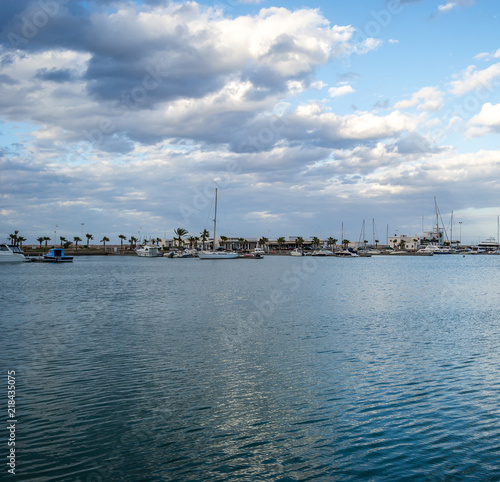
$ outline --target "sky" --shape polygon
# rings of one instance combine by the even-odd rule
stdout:
[[[371,0],[314,2],[304,1],[252,0],[191,1],[5,0],[0,5],[0,241],[16,230],[33,245],[39,236],[85,237],[86,233],[118,243],[117,235],[170,238],[180,226],[196,237],[204,229],[212,230],[214,191],[218,189],[218,235],[248,238],[297,236],[359,240],[365,223],[365,239],[385,242],[387,233],[414,236],[431,229],[435,219],[435,198],[449,234],[453,211],[453,239],[472,244],[497,235],[497,220],[500,213],[500,7],[497,0]]]

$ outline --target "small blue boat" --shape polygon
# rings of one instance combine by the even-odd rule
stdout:
[[[51,248],[48,253],[43,256],[43,261],[46,262],[72,262],[74,257],[70,256],[66,256],[64,253],[64,249],[62,248]]]

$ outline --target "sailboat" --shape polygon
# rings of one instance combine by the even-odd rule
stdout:
[[[197,255],[201,259],[234,259],[239,257],[238,253],[234,252],[222,251],[215,251],[216,235],[216,229],[217,207],[217,187],[215,190],[215,203],[214,226],[214,234],[213,251],[202,251]]]

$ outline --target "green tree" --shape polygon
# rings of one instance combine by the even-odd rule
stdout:
[[[189,243],[190,249],[193,249],[193,246],[195,246],[199,238],[194,236],[190,236],[187,238]]]
[[[350,242],[350,240],[346,239],[345,238],[342,242],[342,244],[345,250],[346,249],[347,249]]]
[[[86,236],[87,240],[87,248],[89,248],[89,244],[90,240],[93,240],[94,239],[92,234],[87,233],[85,236]]]
[[[9,239],[11,240],[11,244],[16,245],[17,245],[18,241],[18,236],[19,230],[15,230],[14,233],[9,235]]]
[[[300,248],[303,246],[304,240],[302,237],[297,237],[295,241],[296,245]]]
[[[50,237],[46,236],[44,236],[43,239],[45,242],[45,246],[47,249],[47,245],[48,241],[52,240],[51,239]]]
[[[118,237],[120,240],[120,250],[123,251],[123,241],[126,240],[126,236],[122,234],[121,233]]]
[[[103,244],[104,252],[106,252],[106,242],[108,242],[111,240],[108,237],[104,236],[103,237],[101,240],[101,241]]]
[[[280,252],[282,251],[282,247],[285,242],[285,237],[279,237],[277,240],[277,241],[279,248]]]
[[[26,240],[27,239],[22,236],[18,236],[17,241],[19,246],[22,247],[22,243],[26,241]]]
[[[269,239],[265,237],[261,237],[259,240],[259,243],[264,251],[265,251],[266,244],[269,242]]]
[[[202,233],[200,233],[201,237],[202,245],[203,250],[205,250],[205,244],[207,240],[209,237],[209,231],[205,229],[204,229]]]
[[[376,250],[378,245],[379,240],[377,239],[374,240],[376,244],[375,248],[376,246]]]
[[[83,240],[80,237],[76,236],[74,237],[73,238],[73,239],[75,243],[75,249],[78,249],[78,242],[80,242]]]
[[[338,240],[338,239],[331,237],[329,237],[327,241],[327,243],[331,246],[333,250],[335,250],[336,244]]]
[[[45,239],[45,238],[41,236],[37,238],[36,238],[39,243],[39,246],[41,250],[42,248],[42,243]]]
[[[131,250],[133,245],[134,246],[135,246],[137,241],[139,240],[135,237],[133,236],[131,236],[129,240]]]
[[[186,229],[182,228],[178,228],[174,230],[174,234],[178,237],[173,239],[177,239],[179,245],[179,249],[183,248],[182,247],[182,237],[188,234],[188,232]]]
[[[65,237],[61,236],[60,237],[60,241],[61,245],[60,243],[61,248],[63,248],[63,243],[67,242],[67,239]]]
[[[320,239],[317,237],[313,237],[312,240],[313,245],[316,249],[318,248],[320,243]]]

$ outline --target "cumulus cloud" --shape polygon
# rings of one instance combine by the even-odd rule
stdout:
[[[353,41],[354,29],[348,26],[331,25],[318,10],[306,9],[291,11],[285,8],[264,8],[257,15],[226,18],[219,9],[202,7],[194,2],[184,4],[170,2],[166,4],[137,5],[119,2],[90,12],[77,5],[61,6],[48,20],[50,28],[40,28],[36,35],[16,46],[24,51],[10,51],[8,66],[2,75],[5,81],[0,83],[0,93],[6,118],[28,118],[47,132],[56,127],[63,128],[66,141],[87,140],[106,151],[132,151],[132,142],[151,144],[166,138],[186,138],[201,142],[227,142],[236,125],[244,126],[262,111],[270,108],[287,94],[299,93],[310,86],[323,87],[314,77],[315,70],[337,55],[365,53],[378,45],[369,38],[359,44]],[[10,8],[5,18],[7,26],[0,38],[7,47],[14,37],[23,38],[27,28],[21,19],[35,15],[39,4],[25,2],[17,8]],[[26,103],[26,91],[31,95]]]
[[[500,133],[500,104],[494,105],[490,103],[485,103],[482,107],[480,112],[469,120],[467,133],[469,137],[477,137],[492,133]]]
[[[478,89],[486,89],[491,90],[493,82],[500,74],[500,63],[496,63],[485,69],[481,70],[477,70],[476,66],[472,65],[468,66],[466,70],[461,74],[461,78],[456,79],[450,83],[449,91],[454,95],[461,96],[471,91]]]
[[[328,90],[329,95],[334,98],[342,96],[353,93],[356,91],[350,85],[346,84],[345,85],[341,85],[337,87],[333,87]]]
[[[417,107],[418,110],[429,111],[436,111],[440,110],[443,104],[442,93],[437,87],[424,87],[412,95],[410,99],[397,102],[394,106],[395,109],[405,109],[413,107]]]

